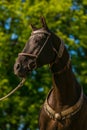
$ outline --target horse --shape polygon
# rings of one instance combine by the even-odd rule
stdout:
[[[35,69],[43,66],[44,65],[49,64],[50,69],[52,74],[52,87],[47,96],[42,106],[39,117],[39,129],[42,130],[87,130],[87,99],[84,93],[83,92],[83,88],[78,82],[76,78],[72,69],[71,59],[67,49],[63,40],[58,36],[51,31],[48,27],[46,21],[44,17],[41,17],[41,28],[37,28],[33,25],[31,23],[32,32],[30,37],[24,48],[21,53],[19,53],[15,63],[14,66],[14,73],[20,77],[25,77],[31,72]]]

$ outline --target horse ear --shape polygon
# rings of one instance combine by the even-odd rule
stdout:
[[[32,31],[38,30],[37,29],[34,25],[30,24]]]
[[[45,28],[48,29],[45,18],[43,16],[40,18],[42,26],[43,27]]]

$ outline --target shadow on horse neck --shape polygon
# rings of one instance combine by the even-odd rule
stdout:
[[[71,68],[67,70],[64,70],[66,71],[60,74],[61,75],[57,74],[58,73],[52,75],[53,83],[53,91],[49,97],[48,101],[50,105],[54,110],[58,112],[64,109],[74,105],[78,100],[80,96],[80,88],[78,82],[77,82],[73,73],[71,69]]]

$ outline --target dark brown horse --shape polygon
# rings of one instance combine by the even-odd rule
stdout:
[[[40,113],[39,122],[39,126],[40,130],[87,130],[87,100],[83,93],[82,87],[80,85],[77,81],[72,71],[72,68],[70,58],[64,43],[61,38],[57,36],[49,30],[46,23],[44,18],[41,18],[42,28],[38,29],[36,27],[32,26],[32,30],[33,30],[29,39],[22,52],[20,53],[19,53],[18,57],[14,66],[14,70],[15,74],[21,77],[26,77],[28,73],[32,71],[32,70],[42,66],[46,64],[50,64],[50,68],[52,72],[53,84],[53,86],[48,95],[44,103]]]

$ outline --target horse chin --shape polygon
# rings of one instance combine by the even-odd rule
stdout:
[[[21,78],[26,78],[27,76],[27,74],[23,74],[19,73],[17,76]]]
[[[21,78],[26,78],[29,72],[25,72],[27,71],[23,72],[15,72],[15,76],[16,75]]]

